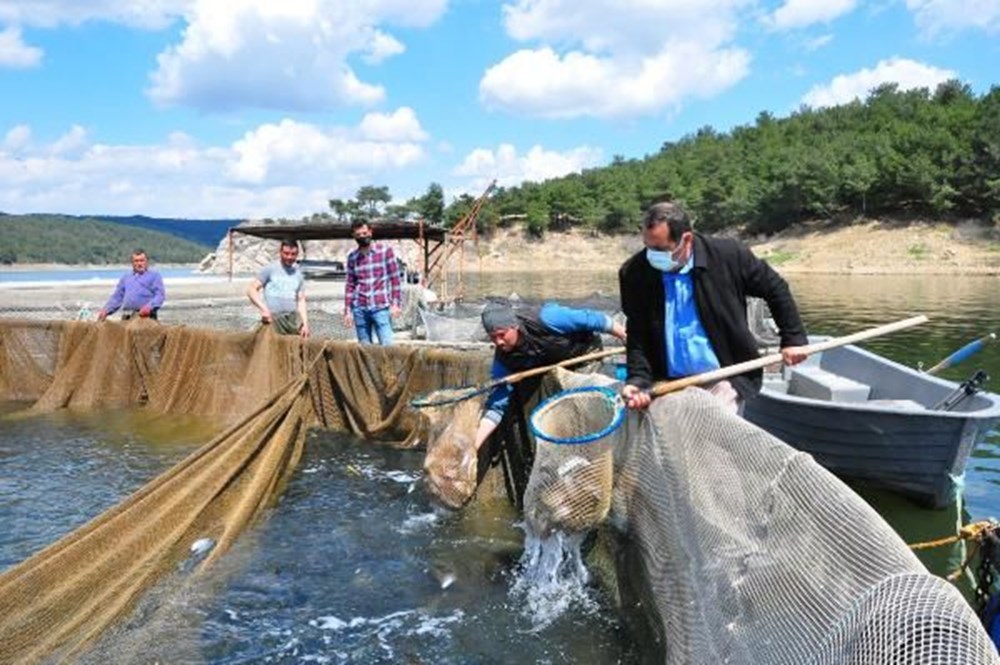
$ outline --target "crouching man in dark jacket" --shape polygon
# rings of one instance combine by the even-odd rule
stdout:
[[[495,351],[491,374],[493,379],[500,379],[513,373],[557,363],[601,349],[600,333],[604,332],[623,340],[626,336],[625,328],[603,313],[587,309],[574,309],[550,302],[540,307],[515,310],[508,305],[495,303],[487,306],[482,315],[482,323],[495,347]],[[475,444],[477,451],[498,426],[510,402],[511,385],[501,385],[493,389],[488,396],[476,435]]]

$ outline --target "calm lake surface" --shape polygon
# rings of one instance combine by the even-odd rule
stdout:
[[[509,596],[511,570],[521,550],[523,537],[513,511],[495,506],[450,515],[434,511],[420,486],[422,452],[389,450],[335,434],[312,432],[300,469],[268,519],[245,536],[209,575],[210,579],[142,622],[112,634],[90,659],[94,662],[245,662],[578,663],[635,663],[644,659],[597,590],[591,610],[571,613],[537,631]],[[212,424],[194,419],[153,417],[137,412],[66,413],[0,423],[0,567],[7,568],[105,510],[211,437]],[[840,335],[921,313],[930,316],[929,323],[863,345],[901,363],[931,365],[972,338],[1000,329],[1000,280],[993,278],[793,276],[789,279],[811,333]],[[863,493],[909,543],[953,533],[956,521],[1000,516],[1000,437],[996,432],[975,451],[966,473],[964,509],[928,511],[890,494]],[[467,298],[516,293],[527,299],[554,298],[614,310],[618,299],[615,273],[610,272],[561,275],[465,275]],[[944,376],[960,381],[980,366],[993,376],[987,388],[1000,391],[1000,347],[999,343]],[[945,574],[956,566],[956,551],[939,551],[921,555],[931,569]]]

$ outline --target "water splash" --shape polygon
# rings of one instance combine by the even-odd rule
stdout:
[[[598,611],[599,605],[589,586],[590,575],[582,559],[581,546],[586,533],[568,534],[556,531],[544,538],[534,534],[530,526],[525,525],[525,547],[510,593],[512,600],[521,606],[520,613],[531,622],[533,633],[543,630],[569,611],[591,613]]]

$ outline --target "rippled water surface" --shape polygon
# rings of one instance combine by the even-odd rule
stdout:
[[[514,513],[503,505],[452,513],[434,510],[420,484],[422,451],[396,451],[331,433],[313,432],[298,471],[280,501],[264,522],[244,536],[223,560],[202,577],[175,575],[148,597],[132,620],[106,637],[85,662],[141,662],[502,663],[506,662],[597,663],[639,662],[634,649],[596,589],[584,612],[568,613],[540,630],[520,611],[508,593],[524,538]],[[11,527],[0,532],[0,563],[8,567],[120,500],[208,437],[203,423],[150,419],[138,413],[66,414],[0,423],[0,521]]]

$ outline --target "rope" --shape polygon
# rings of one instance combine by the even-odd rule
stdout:
[[[914,551],[929,549],[959,542],[965,540],[971,541],[963,561],[954,571],[945,577],[949,582],[956,582],[974,559],[979,552],[983,539],[999,529],[1000,525],[992,520],[985,520],[964,525],[956,535],[946,537],[935,540],[908,545]]]
[[[985,520],[964,525],[956,535],[946,537],[930,541],[912,544],[907,545],[914,551],[923,550],[955,543],[961,540],[969,540],[974,539],[978,540],[983,532],[998,526],[993,520]]]

